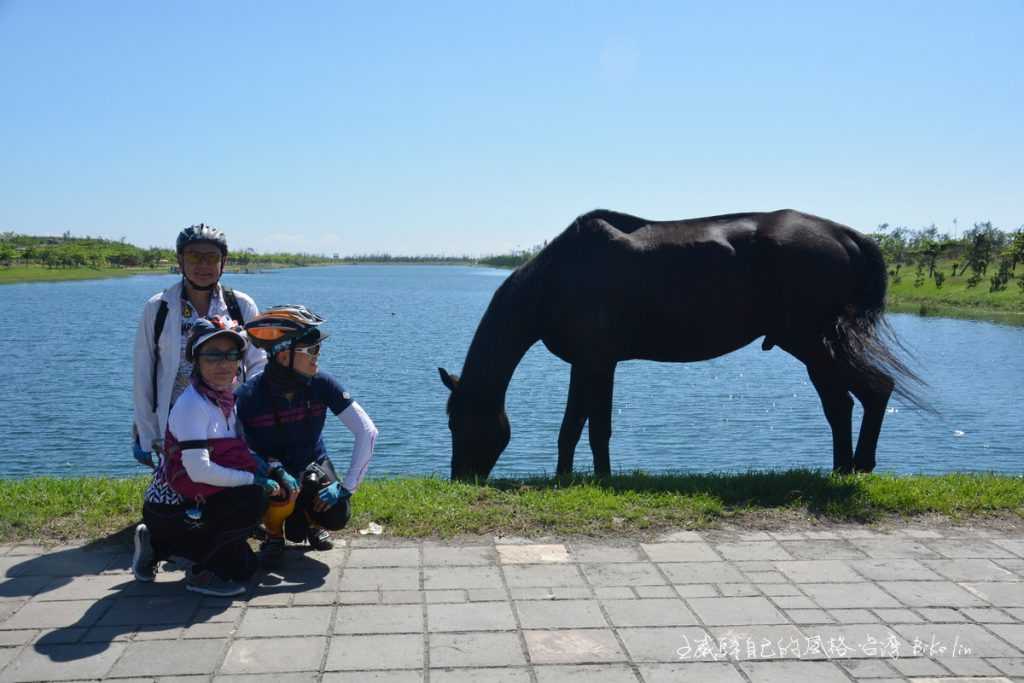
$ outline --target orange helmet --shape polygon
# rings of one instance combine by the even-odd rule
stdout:
[[[282,305],[269,308],[244,325],[250,341],[256,346],[266,351],[271,355],[299,344],[314,344],[326,338],[318,328],[325,320],[301,305]]]

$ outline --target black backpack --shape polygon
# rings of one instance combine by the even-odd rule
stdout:
[[[159,339],[163,329],[168,312],[168,303],[161,299],[154,323],[154,360],[152,372],[152,393],[153,399],[152,412],[156,412],[158,407],[157,386],[157,368],[160,360]],[[222,286],[222,292],[230,317],[241,325],[245,323],[235,294],[232,288]]]

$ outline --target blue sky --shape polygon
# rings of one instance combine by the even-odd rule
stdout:
[[[687,3],[565,2],[561,3],[135,2],[0,0],[0,229],[26,233],[122,236],[139,245],[170,245],[180,227],[202,220],[225,229],[233,247],[352,254],[371,252],[481,254],[526,247],[557,235],[578,214],[600,206],[660,219],[793,207],[870,231],[881,222],[948,229],[987,219],[1008,230],[1024,224],[1024,57],[1023,2]]]

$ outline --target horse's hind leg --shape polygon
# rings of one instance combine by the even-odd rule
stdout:
[[[557,475],[567,475],[572,473],[575,449],[581,436],[582,430],[587,418],[586,397],[582,371],[575,364],[571,368],[570,382],[567,403],[558,439],[558,456]]]
[[[606,477],[611,475],[609,445],[612,430],[611,425],[615,363],[609,366],[589,373],[587,382],[589,429],[589,440],[593,456],[594,474],[599,477]]]
[[[871,472],[876,464],[876,448],[887,404],[894,388],[893,380],[887,376],[877,382],[860,379],[853,382],[851,390],[854,395],[863,406],[864,412],[853,461],[854,470],[860,472]]]
[[[841,473],[850,473],[853,469],[852,432],[852,412],[853,402],[849,395],[846,384],[835,365],[823,365],[821,366],[808,366],[808,374],[820,398],[826,418],[831,428],[833,440],[833,471]]]

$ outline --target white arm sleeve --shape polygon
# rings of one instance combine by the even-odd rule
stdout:
[[[338,415],[339,419],[354,434],[354,445],[350,465],[342,483],[347,490],[354,493],[357,489],[365,474],[372,456],[378,430],[371,419],[357,402],[353,401],[347,408]]]
[[[187,449],[182,451],[182,463],[190,479],[194,482],[224,487],[234,487],[252,484],[254,480],[254,475],[248,471],[226,468],[211,461],[208,449]]]

